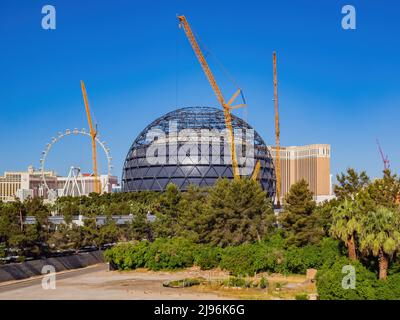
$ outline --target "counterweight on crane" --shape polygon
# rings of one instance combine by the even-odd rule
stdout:
[[[232,167],[233,171],[234,179],[240,179],[240,175],[239,170],[237,159],[232,122],[231,109],[235,109],[237,108],[246,106],[245,104],[241,104],[233,106],[232,105],[236,99],[242,92],[240,88],[239,88],[227,103],[207,63],[194,35],[188,22],[184,15],[178,16],[178,17],[180,22],[180,26],[182,26],[189,41],[200,64],[215,94],[223,109],[225,120],[225,124],[228,130],[229,141],[231,154]],[[256,179],[258,175],[260,168],[259,162],[255,167],[252,177],[252,179]]]
[[[92,164],[93,168],[94,188],[94,192],[98,193],[102,193],[101,192],[100,182],[98,176],[97,159],[96,138],[98,133],[96,128],[93,125],[87,95],[85,86],[83,81],[81,79],[81,87],[84,101],[86,114],[89,126],[92,145]]]

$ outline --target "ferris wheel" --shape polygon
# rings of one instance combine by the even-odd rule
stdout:
[[[42,151],[42,155],[40,161],[40,171],[42,183],[42,187],[47,191],[48,197],[50,199],[55,199],[58,197],[57,190],[50,188],[46,180],[46,173],[45,166],[47,157],[54,145],[69,136],[77,135],[89,137],[91,140],[91,134],[84,129],[79,130],[77,129],[72,130],[68,129],[64,132],[58,132],[57,136],[52,138],[50,142],[46,144],[46,148]],[[110,154],[110,149],[106,146],[106,142],[100,140],[99,135],[95,139],[102,149],[106,157],[107,161],[107,172],[106,179],[102,186],[101,193],[105,192],[109,189],[111,172],[113,167],[111,163],[112,158]],[[67,189],[64,186],[63,190]]]

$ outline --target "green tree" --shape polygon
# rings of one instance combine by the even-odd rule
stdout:
[[[334,210],[340,204],[340,200],[339,200],[335,198],[329,201],[325,201],[321,204],[317,205],[315,209],[314,210],[313,214],[315,218],[315,224],[317,229],[321,230],[324,236],[328,236],[330,235],[329,231],[331,227],[332,223],[332,210]]]
[[[356,240],[357,234],[360,229],[360,225],[359,221],[360,217],[360,211],[356,201],[345,199],[340,205],[333,210],[332,217],[332,224],[330,230],[331,235],[336,238],[344,242],[348,250],[349,259],[353,261],[357,260]]]
[[[170,183],[167,186],[165,192],[160,195],[159,202],[155,207],[156,220],[154,223],[154,228],[155,236],[161,238],[166,238],[171,237],[176,235],[179,227],[177,222],[179,214],[179,210],[178,206],[181,199],[181,193],[176,185]]]
[[[208,231],[208,226],[206,210],[207,195],[207,191],[197,186],[189,185],[187,192],[183,193],[179,205],[179,215],[178,219],[179,229],[177,236],[189,239],[195,242],[205,242],[205,238]]]
[[[150,223],[148,220],[147,215],[150,210],[150,206],[139,202],[131,203],[131,207],[132,221],[129,229],[131,238],[135,240],[144,240],[142,239],[152,240],[152,232]]]
[[[96,240],[97,247],[98,246],[109,243],[114,243],[118,241],[121,237],[122,235],[121,230],[122,229],[117,226],[115,221],[111,218],[107,218],[104,225],[100,226],[99,229],[98,233],[98,237]]]
[[[303,179],[292,185],[284,200],[283,211],[278,220],[285,231],[287,238],[288,245],[295,245],[300,246],[318,242],[321,238],[323,233],[321,228],[317,228],[316,223],[316,217],[313,213],[316,207],[316,203],[313,199],[313,195],[308,186],[307,182]]]
[[[348,168],[346,173],[337,174],[336,178],[339,184],[334,185],[334,192],[337,197],[341,200],[349,198],[353,200],[357,193],[367,186],[368,186],[370,180],[365,171],[362,171],[359,173],[355,170],[351,168]]]
[[[205,223],[207,230],[205,237],[206,242],[223,247],[230,245],[237,245],[243,243],[249,243],[255,241],[260,241],[272,229],[275,222],[275,218],[271,203],[266,194],[262,189],[258,182],[247,179],[236,180],[220,179],[216,183],[209,191],[206,209]]]
[[[396,174],[391,174],[390,170],[385,170],[384,173],[383,178],[374,180],[367,188],[366,193],[367,191],[368,195],[373,201],[375,205],[379,206],[379,205],[392,208],[398,208],[398,204],[397,201],[400,194],[400,183],[399,179]]]
[[[381,206],[380,206],[374,211],[370,212],[362,217],[361,222],[361,231],[359,237],[361,251],[368,253],[372,253],[373,256],[378,257],[379,261],[379,279],[386,279],[390,259],[400,250],[400,224],[399,213]]]

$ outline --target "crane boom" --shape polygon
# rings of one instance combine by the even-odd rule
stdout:
[[[281,186],[281,173],[280,150],[280,128],[279,119],[278,96],[278,88],[277,71],[277,67],[276,52],[273,52],[273,74],[274,94],[274,98],[275,120],[275,142],[276,146],[275,150],[276,154],[275,160],[276,174],[276,191],[277,205],[280,206]]]
[[[379,151],[384,165],[384,170],[390,169],[389,168],[390,166],[388,157],[387,155],[385,156],[382,149],[378,139],[377,138],[376,142],[378,146]]]
[[[231,105],[239,94],[241,93],[241,89],[238,90],[229,101],[230,102],[226,103],[222,93],[208,65],[192,31],[189,24],[184,16],[182,15],[177,17],[178,18],[192,47],[199,62],[212,88],[220,103],[223,108],[225,120],[225,124],[228,130],[228,136],[230,144],[231,157],[234,179],[240,179],[240,175],[239,170],[237,159],[232,122],[231,112],[230,109],[235,107],[231,107]]]
[[[84,101],[86,114],[89,126],[91,139],[92,143],[92,164],[93,168],[94,186],[94,192],[99,193],[101,193],[101,189],[99,180],[98,179],[97,157],[96,141],[97,133],[97,129],[95,129],[92,122],[88,100],[85,86],[83,81],[81,79],[81,87]]]

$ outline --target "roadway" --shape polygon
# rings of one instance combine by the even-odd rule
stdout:
[[[19,280],[7,283],[0,283],[0,293],[4,293],[9,291],[21,289],[38,286],[41,287],[41,283],[44,276],[38,276],[30,278]],[[108,270],[108,265],[105,263],[103,263],[83,268],[56,273],[56,277],[57,281],[84,275],[90,274],[96,272],[104,271]]]

